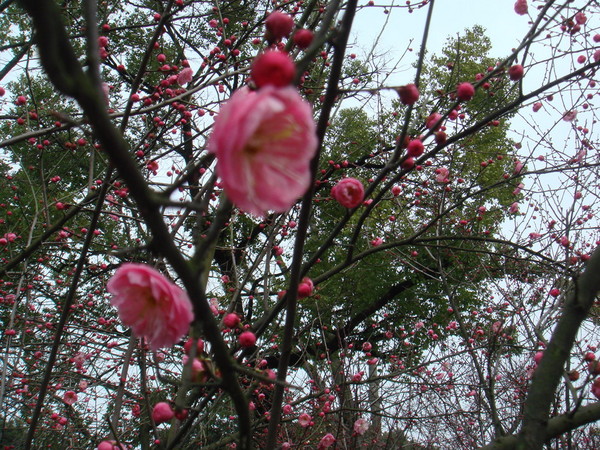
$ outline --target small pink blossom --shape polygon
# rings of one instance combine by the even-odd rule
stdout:
[[[126,263],[121,266],[108,282],[107,289],[112,295],[111,304],[117,308],[120,319],[126,325],[130,327],[136,336],[146,338],[151,349],[156,350],[162,347],[170,347],[180,340],[189,330],[189,326],[194,317],[191,303],[186,293],[156,270],[144,264]]]
[[[209,300],[209,304],[212,312],[214,313],[212,314],[218,315],[219,313],[219,303],[218,299],[213,297]]]
[[[63,400],[66,404],[71,405],[73,405],[78,399],[77,394],[73,391],[67,391],[63,396]]]
[[[318,445],[318,448],[327,448],[331,446],[335,443],[336,440],[334,436],[330,433],[328,433],[321,439]]]
[[[177,83],[182,86],[192,81],[193,75],[193,71],[190,67],[185,67],[177,76]]]
[[[523,77],[524,71],[524,69],[522,65],[519,64],[511,66],[508,70],[509,77],[512,81],[516,81],[519,80]]]
[[[522,171],[524,167],[524,164],[520,161],[516,161],[515,164],[514,173],[515,175],[519,175]]]
[[[360,418],[355,421],[355,422],[353,426],[353,429],[355,433],[362,436],[369,428],[369,424],[366,419]]]
[[[523,15],[527,14],[528,10],[528,5],[526,0],[517,0],[515,4],[514,3],[514,8],[515,12],[519,15]]]
[[[524,187],[524,185],[523,183],[519,183],[515,189],[513,190],[512,194],[515,195],[519,195]]]
[[[449,181],[449,170],[446,168],[442,167],[435,170],[436,174],[436,182],[441,183],[448,183]]]
[[[587,19],[586,15],[582,12],[578,12],[575,16],[575,20],[577,24],[582,25],[586,23]]]
[[[306,413],[302,413],[298,418],[298,422],[300,425],[301,426],[305,428],[309,426],[312,420],[312,417],[308,414]]]
[[[223,319],[223,324],[228,328],[232,329],[237,327],[240,322],[240,317],[235,313],[231,313],[226,315]]]
[[[511,214],[515,214],[519,212],[519,206],[518,202],[513,202],[510,207],[509,210],[509,211]]]
[[[439,129],[440,125],[436,126],[442,117],[442,115],[438,113],[433,113],[427,118],[426,123],[426,128],[435,131]]]
[[[376,247],[377,247],[383,244],[384,241],[383,240],[381,237],[378,237],[370,241],[371,246]]]
[[[421,156],[424,152],[424,145],[420,139],[413,139],[408,143],[407,148],[407,154],[411,157],[416,157],[414,158]]]
[[[217,156],[217,170],[226,194],[235,205],[246,212],[262,216],[268,211],[283,212],[290,208],[308,188],[311,181],[310,162],[317,149],[316,129],[310,105],[302,99],[293,87],[278,88],[271,86],[265,86],[256,92],[245,88],[236,91],[221,109],[208,142],[208,149]]]
[[[571,110],[566,112],[565,112],[562,118],[564,122],[565,121],[567,122],[571,122],[576,119],[577,113],[577,111],[575,110]]]
[[[354,178],[344,178],[337,183],[331,190],[331,196],[339,203],[343,206],[350,209],[354,208],[360,205],[364,198],[364,188],[361,182]]]
[[[314,36],[313,32],[307,29],[299,29],[294,33],[293,40],[296,46],[301,49],[305,49],[309,47],[313,40]]]
[[[540,102],[536,102],[535,104],[534,102],[533,108],[532,106],[533,112],[535,112],[539,111],[542,107],[542,103]]]

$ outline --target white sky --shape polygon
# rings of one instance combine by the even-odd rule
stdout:
[[[529,16],[519,16],[514,12],[512,0],[436,0],[427,46],[430,53],[436,53],[440,51],[449,36],[453,36],[476,24],[483,26],[492,42],[492,56],[506,57],[528,31]],[[375,42],[387,19],[388,22],[379,41],[376,54],[386,53],[390,60],[397,61],[408,47],[411,37],[416,39],[411,45],[415,58],[418,53],[429,6],[409,14],[406,8],[390,9],[387,15],[381,7],[364,7],[357,13],[350,41],[356,45],[348,51],[367,54],[371,49],[371,43]],[[407,59],[400,64],[400,72],[405,74],[405,79],[398,79],[399,84],[409,82],[414,73],[410,66],[413,58]],[[406,5],[403,0],[395,0],[387,4]]]

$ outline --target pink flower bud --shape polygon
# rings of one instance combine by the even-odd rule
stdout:
[[[287,53],[271,50],[260,55],[255,59],[251,69],[251,76],[258,88],[268,85],[272,85],[278,87],[283,87],[291,84],[295,75],[295,65]]]
[[[510,67],[508,71],[509,77],[511,80],[515,81],[519,80],[523,77],[524,71],[524,69],[522,65],[518,64]]]
[[[157,425],[171,420],[174,416],[174,411],[168,403],[164,402],[158,402],[154,407],[152,413],[152,419]]]
[[[403,86],[398,89],[398,93],[400,97],[401,102],[406,105],[412,105],[417,101],[419,97],[419,93],[418,89],[415,84],[409,84],[404,86]]]
[[[475,91],[473,86],[471,83],[467,82],[463,82],[458,85],[456,93],[457,98],[462,101],[467,101],[471,100],[474,95]]]
[[[311,279],[307,277],[304,277],[300,283],[298,287],[298,298],[305,298],[311,295],[312,295],[314,289],[314,285]]]
[[[265,22],[265,26],[267,30],[268,34],[268,40],[279,40],[283,38],[287,38],[290,34],[294,27],[294,21],[292,17],[287,14],[279,11],[275,11],[270,13]]]
[[[295,32],[293,39],[294,42],[297,47],[304,50],[309,47],[313,40],[314,36],[312,31],[305,29],[300,29]]]
[[[234,313],[231,313],[226,315],[223,319],[223,324],[228,328],[232,329],[236,327],[237,327],[240,322],[240,319],[238,315]]]
[[[528,10],[527,0],[517,0],[515,4],[514,5],[514,11],[519,15],[523,15],[527,14]]]
[[[409,156],[414,157],[418,157],[422,155],[424,151],[424,146],[421,140],[419,139],[415,139],[411,140],[407,147],[407,152]]]
[[[239,335],[238,340],[241,347],[246,348],[253,347],[255,344],[257,339],[256,338],[255,334],[250,331],[245,331]]]

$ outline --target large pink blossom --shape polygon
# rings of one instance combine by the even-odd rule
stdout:
[[[246,212],[262,216],[268,211],[283,212],[290,208],[307,190],[312,179],[309,164],[317,149],[316,129],[310,105],[304,101],[293,87],[278,88],[273,86],[266,86],[255,92],[243,87],[234,93],[218,114],[207,148],[217,156],[217,170],[227,195],[236,206]]]
[[[111,304],[117,308],[120,319],[126,325],[130,327],[136,336],[146,338],[152,351],[164,347],[170,347],[180,340],[189,330],[189,326],[193,318],[192,305],[186,293],[159,272],[147,265],[134,263],[126,263],[121,266],[108,282],[107,289],[112,295]]]

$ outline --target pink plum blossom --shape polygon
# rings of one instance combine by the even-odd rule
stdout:
[[[371,246],[376,247],[377,247],[383,244],[384,241],[383,240],[381,237],[378,237],[370,241]]]
[[[331,196],[343,206],[350,209],[356,207],[361,204],[364,198],[364,188],[361,182],[354,178],[344,178],[337,183],[331,190]]]
[[[436,169],[435,174],[436,172],[436,182],[441,183],[448,183],[449,181],[449,171],[447,168],[444,167]]]
[[[509,212],[512,214],[515,214],[519,212],[519,206],[518,202],[513,202],[509,208]]]
[[[369,423],[364,418],[360,418],[355,421],[353,428],[354,432],[358,434],[359,435],[364,435],[364,434],[369,428]]]
[[[426,126],[428,129],[436,131],[438,129],[439,129],[440,125],[436,126],[442,117],[442,115],[438,113],[433,113],[427,118],[426,122]]]
[[[156,350],[162,347],[171,347],[187,333],[194,316],[191,303],[186,293],[159,272],[147,265],[134,263],[126,263],[121,266],[108,282],[107,287],[108,292],[112,294],[111,304],[117,308],[120,319],[126,325],[130,327],[136,336],[146,338],[151,349]]]
[[[177,76],[177,83],[182,86],[192,81],[193,75],[193,71],[191,68],[187,67],[182,70],[181,71]]]
[[[334,436],[330,433],[328,433],[321,439],[318,445],[318,448],[326,448],[330,447],[334,444],[336,440]]]
[[[77,394],[73,391],[67,391],[63,396],[63,401],[67,404],[69,405],[73,405],[77,400],[78,399]]]
[[[519,183],[515,189],[513,190],[512,194],[515,195],[519,195],[524,187],[524,185],[523,183]]]
[[[309,414],[306,413],[302,413],[298,418],[298,422],[300,425],[301,426],[305,428],[309,426],[311,422],[312,418]]]
[[[310,105],[302,99],[293,87],[278,88],[271,86],[265,86],[257,91],[250,91],[247,87],[236,91],[221,109],[208,142],[208,149],[217,156],[217,170],[226,194],[237,207],[249,213],[262,217],[268,211],[283,212],[290,208],[309,187],[311,180],[311,174],[309,164],[317,149],[316,129]]]
[[[571,122],[575,119],[577,115],[577,111],[575,110],[571,110],[566,112],[565,112],[562,118],[564,122],[565,121],[567,122]]]
[[[515,164],[514,173],[515,175],[519,175],[522,171],[524,167],[524,164],[520,161],[516,161]]]

